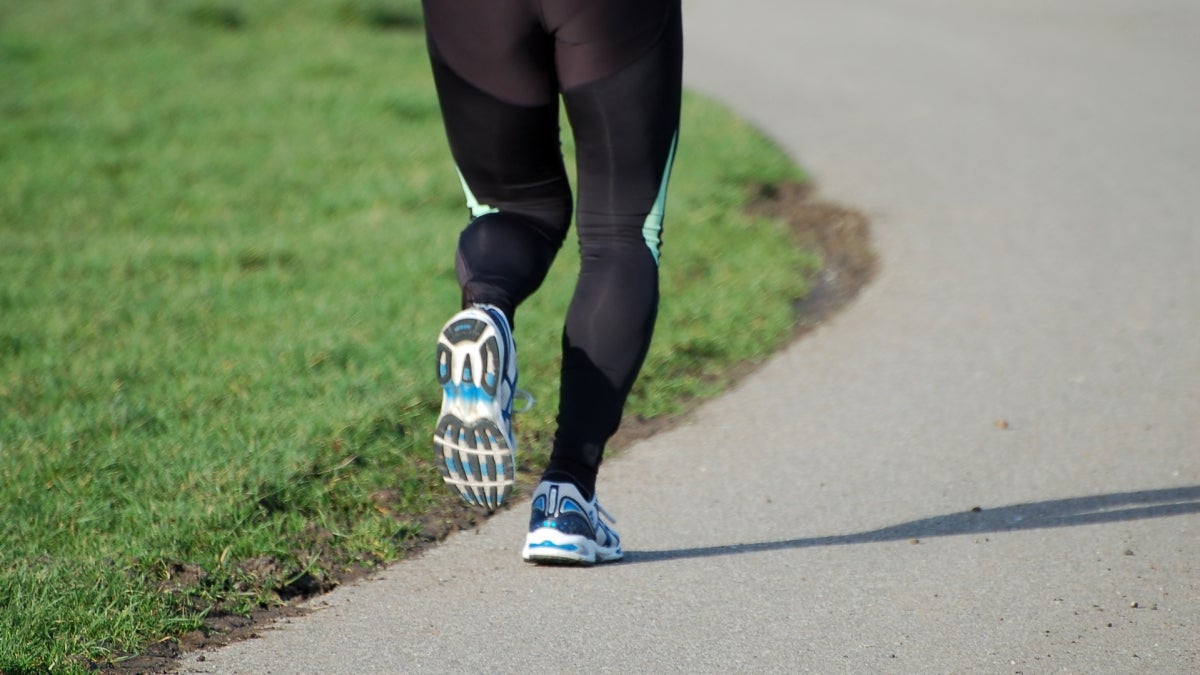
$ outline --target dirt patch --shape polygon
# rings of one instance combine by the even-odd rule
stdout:
[[[821,252],[822,267],[809,294],[796,302],[796,338],[814,329],[849,304],[873,277],[878,263],[871,246],[868,219],[860,212],[815,198],[811,184],[792,184],[755,186],[748,209],[751,214],[787,220],[800,246]],[[182,654],[216,648],[255,637],[269,624],[306,613],[298,604],[342,585],[368,577],[380,568],[379,561],[364,561],[341,567],[327,563],[341,558],[333,548],[323,545],[312,570],[338,569],[334,572],[311,572],[286,568],[273,558],[259,557],[234,565],[244,583],[257,583],[271,589],[278,604],[257,609],[245,617],[218,606],[209,612],[203,630],[194,631],[147,646],[145,653],[114,664],[99,665],[104,672],[126,674],[139,673],[156,674],[176,672]],[[430,512],[409,523],[414,533],[403,545],[403,558],[412,557],[459,531],[477,528],[486,515],[461,503],[447,492]],[[610,442],[610,454],[677,425],[687,418],[687,414],[660,418],[625,418],[617,435]],[[206,583],[205,572],[197,566],[179,562],[169,569],[161,590],[182,593]],[[371,496],[376,507],[399,518],[403,515],[392,510],[398,495],[385,490]],[[735,365],[728,374],[728,381],[736,381],[753,371],[760,364],[749,362]],[[522,492],[527,495],[533,488],[534,467],[522,465],[519,479]],[[321,531],[313,530],[310,540],[325,545]]]
[[[809,183],[791,183],[780,186],[760,186],[757,197],[749,206],[750,212],[784,219],[789,223],[800,247],[820,250],[822,257],[822,267],[809,294],[795,303],[797,314],[797,336],[810,331],[847,305],[873,279],[877,269],[877,258],[871,246],[869,221],[861,212],[833,203],[814,198],[815,188]]]
[[[177,671],[180,657],[192,651],[218,648],[235,642],[259,637],[259,629],[273,622],[304,614],[304,610],[293,604],[287,604],[279,606],[257,609],[246,616],[220,611],[210,613],[206,619],[204,630],[192,631],[173,638],[168,638],[147,646],[144,653],[121,662],[101,667],[101,672],[120,673],[145,673],[150,674],[173,673]],[[198,659],[203,660],[203,654]]]

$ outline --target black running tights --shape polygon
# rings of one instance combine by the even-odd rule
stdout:
[[[562,364],[557,427],[548,474],[566,474],[590,496],[606,442],[617,431],[624,403],[647,353],[657,313],[659,260],[664,200],[678,133],[682,62],[681,0],[424,0],[428,46],[448,140],[471,209],[471,220],[459,239],[456,263],[464,304],[489,303],[500,307],[512,321],[517,307],[540,286],[567,234],[572,214],[572,194],[560,149],[559,102],[561,97],[576,145],[578,183],[576,225],[582,264],[562,334]]]

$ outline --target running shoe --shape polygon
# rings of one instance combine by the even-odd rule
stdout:
[[[530,528],[522,554],[523,559],[528,562],[543,564],[588,565],[619,560],[623,557],[619,536],[601,517],[615,524],[615,519],[599,505],[596,499],[585,500],[576,486],[568,482],[542,481],[533,493]]]
[[[438,339],[436,359],[438,381],[443,390],[443,400],[434,438],[436,462],[443,479],[469,503],[494,510],[511,495],[516,475],[514,438],[512,428],[513,399],[516,394],[517,372],[515,345],[508,321],[501,311],[489,305],[478,305],[459,312],[446,323]]]

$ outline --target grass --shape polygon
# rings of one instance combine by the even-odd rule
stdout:
[[[440,399],[431,381],[431,338],[458,302],[452,249],[466,212],[442,133],[414,0],[263,0],[253,3],[140,0],[0,0],[0,317],[0,672],[80,671],[141,650],[153,641],[202,627],[207,611],[246,612],[348,567],[395,560],[422,532],[422,516],[446,507],[449,497],[433,467],[427,437]],[[731,364],[761,357],[790,335],[792,304],[816,266],[815,256],[792,247],[786,224],[743,216],[749,184],[798,180],[802,175],[774,146],[719,107],[689,95],[668,209],[660,329],[627,413],[647,417],[674,413],[723,386]],[[556,406],[558,331],[577,265],[568,246],[543,290],[521,310],[522,378],[540,402],[519,420],[522,467],[531,473],[544,460]]]

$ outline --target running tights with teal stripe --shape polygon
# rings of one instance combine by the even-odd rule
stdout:
[[[562,334],[562,365],[557,426],[547,478],[573,480],[590,498],[605,445],[618,428],[625,401],[645,358],[651,339],[659,302],[658,275],[664,198],[678,134],[682,67],[681,0],[424,0],[428,47],[449,145],[466,193],[472,218],[459,239],[456,267],[465,306],[476,303],[496,304],[513,321],[518,306],[538,289],[568,233],[574,200],[560,150],[559,99],[563,102],[577,151],[576,227],[582,264]]]

